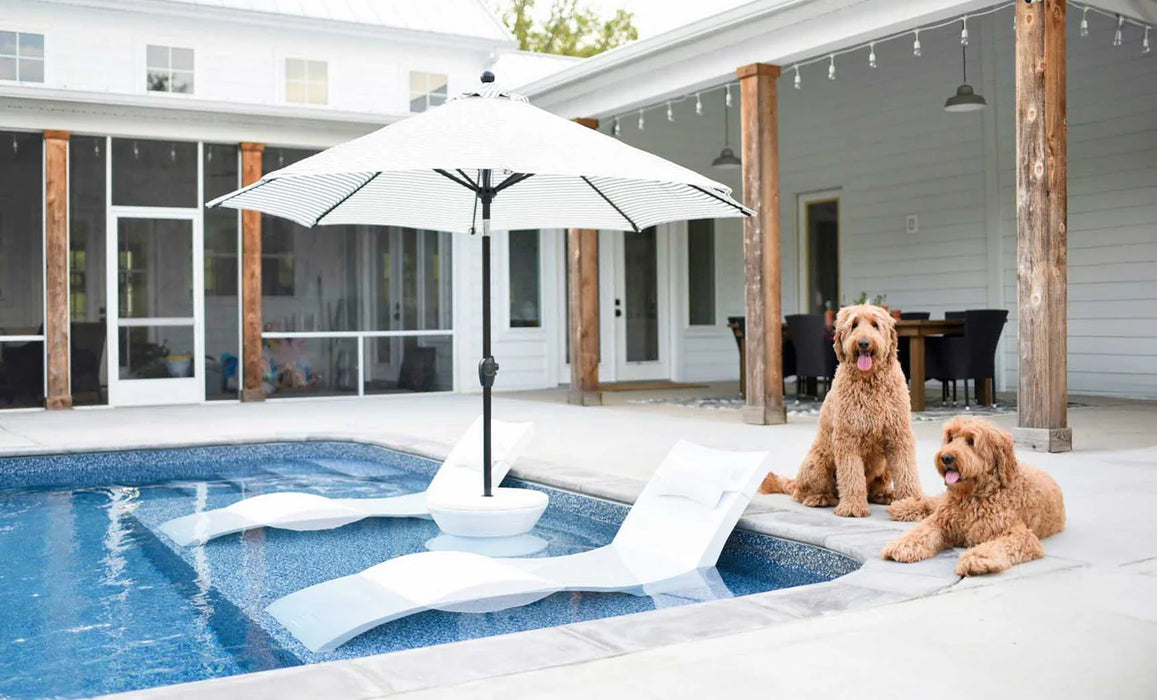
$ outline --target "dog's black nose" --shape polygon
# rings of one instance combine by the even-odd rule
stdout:
[[[858,346],[861,350],[865,350],[869,349],[870,345],[870,341],[866,339],[862,339],[857,342]]]
[[[943,465],[947,466],[953,464],[955,459],[954,455],[951,453],[945,453],[940,455],[940,460]]]

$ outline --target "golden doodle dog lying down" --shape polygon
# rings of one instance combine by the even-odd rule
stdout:
[[[914,562],[930,558],[942,550],[958,546],[970,548],[961,554],[956,569],[957,574],[964,576],[1000,572],[1016,564],[1040,558],[1045,554],[1041,539],[1058,533],[1064,528],[1065,512],[1061,490],[1053,478],[1044,472],[1017,461],[1012,436],[987,421],[973,418],[955,418],[945,426],[943,444],[936,457],[936,468],[945,480],[947,493],[932,499],[894,504],[893,509],[905,509],[908,516],[930,510],[930,515],[903,536],[884,548],[881,557],[901,562]]]
[[[870,515],[868,503],[920,503],[924,501],[917,473],[914,436],[911,429],[909,391],[897,357],[898,338],[893,317],[882,308],[871,304],[843,307],[836,318],[834,350],[839,362],[832,386],[821,408],[817,435],[795,480],[769,473],[759,489],[763,493],[787,493],[798,502],[811,507],[835,506],[836,516],[863,517]],[[913,510],[901,507],[892,518],[902,519]],[[918,511],[908,519],[920,519]]]

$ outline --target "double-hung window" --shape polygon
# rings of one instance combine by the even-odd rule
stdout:
[[[8,31],[0,31],[0,80],[43,83],[45,71],[44,44],[44,36],[40,34]]]
[[[285,63],[285,98],[287,102],[301,104],[324,105],[328,104],[328,76],[327,63],[323,61],[310,60],[294,58],[286,58]]]
[[[410,112],[423,112],[445,103],[448,95],[448,77],[444,74],[416,72],[410,72]]]
[[[148,45],[146,53],[147,75],[147,91],[190,94],[194,92],[194,49],[154,45]]]

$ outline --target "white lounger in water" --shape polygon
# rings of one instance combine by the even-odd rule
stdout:
[[[466,552],[425,552],[398,557],[356,574],[317,584],[274,601],[266,610],[313,652],[333,650],[348,640],[383,623],[429,609],[463,612],[489,612],[527,604],[561,591],[627,592],[642,595],[655,595],[704,584],[703,570],[713,568],[727,539],[766,471],[767,452],[723,452],[681,441],[673,447],[638,498],[611,544],[578,554],[534,559],[496,559]]]
[[[245,499],[224,508],[196,513],[169,521],[159,526],[162,532],[181,546],[201,543],[214,538],[259,527],[271,527],[300,531],[331,529],[371,517],[428,517],[427,496],[437,496],[439,500],[453,500],[456,494],[473,495],[482,491],[482,419],[478,418],[470,427],[445,460],[424,492],[380,498],[356,498],[334,499],[314,494],[295,492],[270,493]],[[492,422],[492,475],[495,486],[501,482],[533,434],[533,423]]]

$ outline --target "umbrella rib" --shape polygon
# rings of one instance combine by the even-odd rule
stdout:
[[[217,198],[204,205],[208,208],[216,208],[220,207],[230,200],[248,192],[262,185],[274,182],[279,178],[272,178],[268,180],[259,180],[230,193]]]
[[[478,192],[478,187],[471,182],[464,181],[442,169],[434,169],[435,172],[466,188],[476,193]]]
[[[621,216],[629,223],[633,232],[638,233],[641,231],[633,220],[628,216],[604,193],[589,179],[585,176],[579,176],[585,182],[598,194]]]
[[[343,204],[362,189],[379,176],[382,172],[378,171],[372,175],[353,190],[330,207],[316,218],[311,226],[317,226],[323,218],[328,215],[339,206]]]
[[[495,192],[499,192],[511,186],[519,183],[533,176],[533,173],[514,173],[501,183],[495,187]]]
[[[719,201],[740,211],[745,216],[749,217],[754,215],[754,211],[730,201],[708,190],[693,184],[688,184],[688,186]]]
[[[464,170],[459,168],[455,170],[459,175],[475,189],[478,189],[478,185]]]

